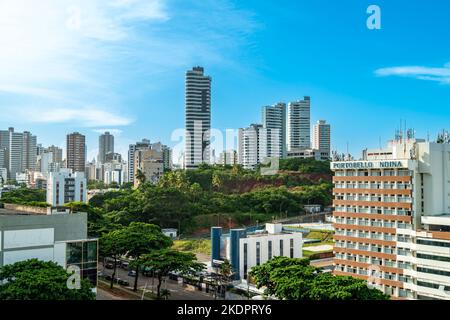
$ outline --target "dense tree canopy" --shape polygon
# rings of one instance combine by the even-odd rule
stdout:
[[[369,288],[366,281],[350,277],[336,276],[329,273],[322,273],[319,269],[309,265],[308,259],[292,259],[284,257],[276,257],[261,265],[252,268],[250,275],[255,282],[258,288],[264,287],[266,294],[285,300],[387,300],[389,297],[377,289]]]
[[[331,204],[332,194],[331,176],[326,169],[329,164],[312,160],[290,159],[282,162],[283,168],[296,171],[300,174],[282,173],[272,176],[262,176],[256,171],[246,170],[239,166],[213,166],[202,164],[198,170],[178,170],[165,172],[157,185],[146,182],[140,184],[139,189],[123,188],[97,195],[91,198],[88,206],[79,204],[71,205],[72,211],[87,211],[89,216],[89,235],[99,237],[103,234],[135,222],[155,224],[164,227],[180,228],[181,233],[192,232],[199,229],[206,229],[221,221],[220,216],[236,225],[248,225],[257,222],[263,223],[276,217],[297,216],[305,213],[303,208],[305,204],[318,204],[326,206]]]
[[[0,269],[0,282],[5,281],[0,286],[0,300],[95,300],[95,294],[91,291],[92,285],[88,280],[80,279],[80,289],[70,289],[68,285],[70,274],[62,267],[53,262],[44,262],[36,259],[33,259],[4,266]]]
[[[6,203],[17,204],[29,205],[36,206],[47,206],[46,201],[46,190],[40,189],[31,189],[24,187],[20,188],[11,190],[2,194],[2,199],[1,197],[0,202]]]

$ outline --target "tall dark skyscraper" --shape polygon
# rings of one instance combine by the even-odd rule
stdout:
[[[77,132],[67,135],[67,145],[66,149],[67,159],[66,157],[67,163],[67,168],[71,169],[75,172],[85,172],[86,158],[86,149],[85,136]]]
[[[98,162],[102,164],[106,162],[106,155],[109,153],[114,153],[114,136],[109,133],[111,132],[105,132],[105,133],[99,136],[99,147]]]
[[[185,121],[186,134],[185,157],[184,161],[185,169],[196,169],[200,163],[210,163],[210,140],[211,118],[211,77],[204,75],[204,69],[201,67],[195,67],[191,70],[187,71],[186,76],[186,98]]]

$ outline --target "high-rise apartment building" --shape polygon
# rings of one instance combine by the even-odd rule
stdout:
[[[274,157],[285,158],[287,153],[286,142],[286,103],[279,103],[272,106],[264,106],[262,109],[262,123],[264,128],[268,130],[267,141],[267,157]]]
[[[185,127],[186,133],[185,158],[185,169],[196,169],[200,163],[210,163],[210,140],[211,118],[211,77],[204,75],[204,69],[201,67],[195,67],[191,70],[187,71],[186,76],[186,92]]]
[[[98,159],[97,159],[100,164],[102,164],[106,162],[106,157],[108,153],[114,153],[114,136],[109,132],[105,132],[105,133],[99,136],[99,150]]]
[[[77,132],[67,135],[67,146],[66,152],[67,156],[66,158],[67,164],[67,168],[71,169],[75,172],[85,172],[86,160],[86,147],[85,136]]]
[[[310,137],[311,133],[310,124],[310,97],[306,96],[301,100],[289,103],[288,107],[287,134],[287,147],[289,151],[301,149],[306,149],[310,148],[311,143],[311,139]]]
[[[264,130],[262,124],[252,124],[246,128],[240,128],[238,137],[239,143],[239,148],[238,153],[239,163],[246,169],[254,169],[261,161],[261,148],[265,143],[265,141],[261,141],[261,132]]]
[[[145,177],[145,182],[156,183],[164,172],[163,152],[152,149],[139,149],[135,151],[134,164],[135,172],[137,173],[140,171]],[[138,188],[140,182],[135,176],[134,181],[134,186]]]
[[[151,149],[151,147],[150,140],[146,139],[144,139],[140,142],[135,143],[137,144],[133,144],[129,145],[128,158],[128,182],[130,182],[134,183],[135,179],[135,154],[137,150],[147,150]]]
[[[172,149],[169,147],[165,145],[160,142],[155,143],[151,144],[151,149],[162,153],[164,168],[164,170],[168,170],[172,169],[173,164],[172,157]]]
[[[1,147],[0,145],[0,168],[2,168],[6,170],[7,166],[6,161],[6,150],[8,150],[4,147]]]
[[[58,164],[62,167],[63,163],[63,149],[53,145],[47,148],[46,149],[47,152],[51,152],[52,154],[52,162]]]
[[[385,149],[364,150],[363,160],[331,162],[333,177],[335,244],[334,274],[351,276],[363,279],[393,297],[407,299],[450,299],[450,143],[432,143],[416,139],[409,133],[407,139],[397,138],[389,143]]]
[[[34,171],[36,167],[37,147],[37,137],[26,131],[22,133],[14,131],[14,127],[9,129],[0,131],[0,149],[2,150],[3,158],[3,166],[7,169],[9,178],[15,180],[17,174],[23,173],[27,170]]]
[[[331,158],[331,129],[330,124],[327,124],[325,120],[319,120],[314,127],[313,144],[313,148],[319,151],[321,155],[321,158]]]

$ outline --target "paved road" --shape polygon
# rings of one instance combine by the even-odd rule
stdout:
[[[214,300],[214,296],[210,294],[203,291],[195,290],[191,290],[183,286],[177,282],[167,279],[166,283],[163,283],[161,287],[163,289],[167,289],[171,292],[170,299],[173,300]],[[141,274],[140,273],[138,281],[138,287],[142,289],[146,288],[146,290],[156,292],[156,288],[158,283],[158,280],[151,277],[146,277]],[[128,276],[128,271],[121,268],[117,268],[116,278],[118,278],[129,281],[131,288],[134,284],[135,278]],[[99,263],[99,270],[106,275],[112,275],[113,270],[103,268],[102,263]]]

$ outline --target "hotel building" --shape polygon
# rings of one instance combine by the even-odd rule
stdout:
[[[363,150],[363,160],[353,161],[331,162],[331,168],[334,173],[333,181],[334,209],[333,216],[335,231],[335,247],[334,274],[351,276],[363,279],[394,298],[427,300],[432,299],[450,299],[450,144],[425,142],[414,138],[409,134],[408,139],[397,138],[389,143],[385,149]]]

